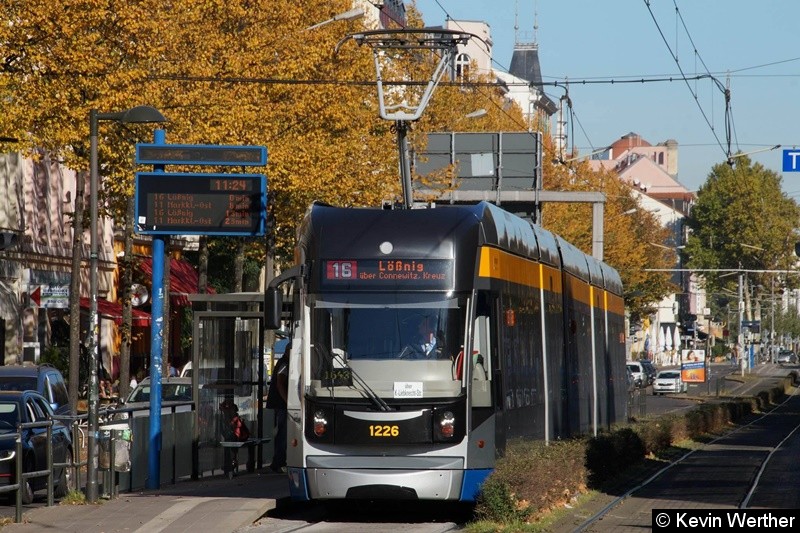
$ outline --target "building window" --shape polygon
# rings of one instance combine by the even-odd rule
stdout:
[[[467,53],[461,53],[457,55],[455,60],[456,78],[466,80],[469,78],[469,68],[471,59]]]

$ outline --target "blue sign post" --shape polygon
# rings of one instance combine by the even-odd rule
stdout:
[[[148,449],[148,474],[145,485],[149,489],[157,489],[160,485],[160,458],[162,437],[161,424],[161,379],[162,355],[163,323],[163,271],[165,243],[165,236],[155,236],[152,242],[152,274],[151,328],[150,399]],[[165,130],[159,129],[154,132],[154,141],[159,144],[165,144]],[[154,170],[160,174],[164,173],[164,165],[154,165]]]
[[[163,327],[165,319],[163,309],[165,297],[163,283],[166,237],[172,234],[251,236],[264,234],[266,215],[266,179],[264,175],[242,174],[206,174],[164,173],[164,165],[265,166],[267,157],[266,147],[255,146],[179,145],[165,144],[165,130],[155,130],[154,144],[136,144],[136,164],[153,164],[153,172],[136,174],[134,231],[138,234],[153,234],[152,255],[152,279],[150,392],[147,489],[160,488],[160,458],[162,438],[161,423],[162,385],[161,380]]]

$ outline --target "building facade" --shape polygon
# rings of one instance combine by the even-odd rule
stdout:
[[[77,173],[50,159],[46,153],[39,153],[35,159],[22,157],[19,153],[0,154],[0,231],[14,236],[14,244],[0,251],[0,365],[38,361],[43,350],[54,343],[69,342],[62,337],[70,322],[81,318],[68,315],[69,288],[73,275],[81,277],[82,296],[88,296],[88,263],[84,260],[78,273],[72,271],[74,207],[78,180],[83,180],[82,189],[88,191],[88,173]],[[116,261],[114,254],[114,236],[110,220],[99,221],[98,295],[103,298],[113,292]],[[89,234],[85,231],[78,248],[81,258],[89,257]],[[101,330],[101,342],[107,346],[113,334],[107,327]]]

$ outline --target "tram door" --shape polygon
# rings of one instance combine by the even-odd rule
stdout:
[[[473,329],[473,351],[468,372],[472,413],[472,431],[475,436],[481,435],[494,441],[494,448],[498,455],[502,455],[506,444],[505,422],[503,405],[502,378],[499,356],[495,314],[498,303],[492,303],[489,294],[480,291],[476,297],[475,318]]]

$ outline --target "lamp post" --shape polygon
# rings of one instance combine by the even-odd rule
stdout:
[[[366,14],[363,9],[358,7],[336,15],[331,18],[306,28],[306,31],[310,31],[333,22],[344,20],[346,21],[350,20],[354,20],[362,17]]]
[[[89,329],[89,385],[88,422],[89,428],[87,455],[87,477],[86,494],[87,500],[93,503],[97,500],[98,493],[97,480],[97,456],[96,443],[98,428],[99,397],[98,392],[98,375],[97,371],[99,340],[98,294],[98,188],[99,182],[98,159],[98,122],[103,121],[110,121],[122,123],[157,123],[166,121],[165,117],[157,110],[150,106],[138,106],[122,112],[102,113],[93,108],[90,112],[90,278],[89,282],[90,302]]]

